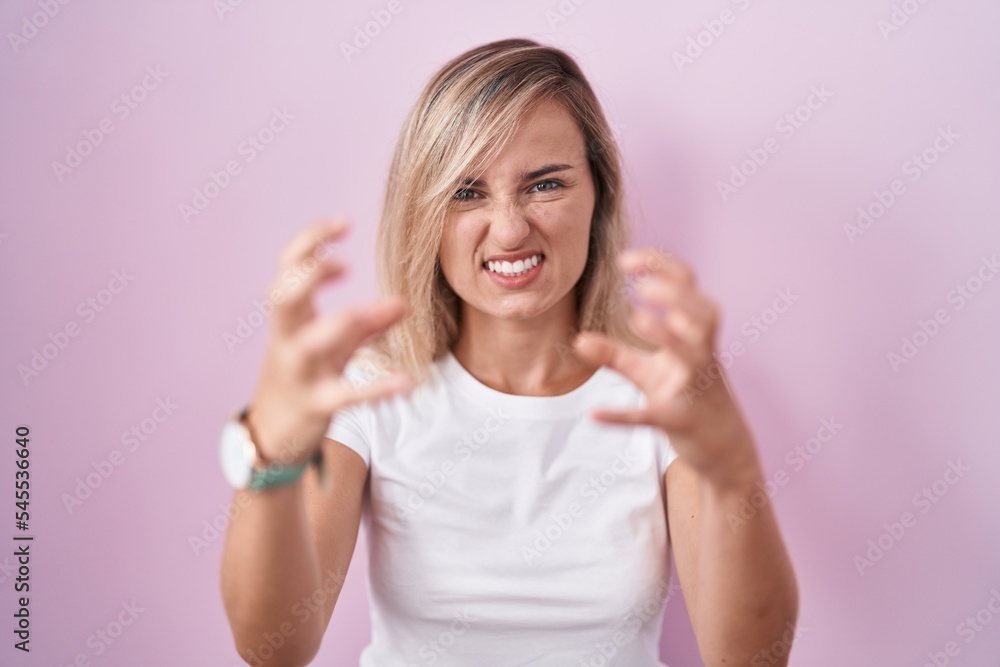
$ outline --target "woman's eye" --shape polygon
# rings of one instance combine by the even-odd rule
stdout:
[[[552,180],[548,181],[543,181],[535,185],[533,189],[537,188],[539,192],[551,191],[561,186],[560,182]]]
[[[473,190],[467,189],[461,189],[456,192],[454,196],[455,199],[461,201],[465,201],[472,198],[476,194]]]

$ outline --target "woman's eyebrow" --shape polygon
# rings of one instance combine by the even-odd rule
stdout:
[[[522,175],[522,180],[526,181],[533,180],[550,173],[572,169],[572,165],[559,163],[555,164],[550,164],[526,173]]]
[[[572,165],[561,163],[553,163],[522,174],[522,181],[530,181],[551,173],[573,169]],[[465,179],[464,185],[481,186],[485,185],[485,181],[480,179],[475,180],[471,179]]]

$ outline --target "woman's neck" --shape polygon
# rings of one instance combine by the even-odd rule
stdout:
[[[583,384],[597,369],[577,357],[571,350],[571,343],[576,334],[576,316],[573,295],[569,294],[563,301],[538,316],[521,319],[502,319],[465,306],[461,330],[453,351],[456,358],[471,374],[484,384],[503,393],[533,396],[550,396],[564,394]]]

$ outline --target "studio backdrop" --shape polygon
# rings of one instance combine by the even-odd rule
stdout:
[[[1000,40],[1000,5],[990,0],[927,2],[914,0],[630,2],[568,0],[491,2],[188,0],[165,2],[10,0],[0,10],[0,275],[3,323],[0,572],[3,665],[239,665],[220,595],[220,558],[226,527],[240,509],[220,471],[218,441],[224,418],[250,398],[260,370],[271,310],[266,292],[281,247],[302,227],[325,216],[347,215],[353,229],[337,250],[349,273],[316,303],[322,312],[375,300],[375,233],[392,151],[405,115],[432,73],[468,48],[505,37],[526,37],[568,50],[591,80],[622,150],[633,246],[654,246],[690,262],[700,283],[723,309],[717,352],[758,443],[767,481],[734,520],[750,520],[766,495],[772,501],[798,577],[801,604],[790,665],[988,665],[1000,654],[1000,445],[1000,262]],[[316,665],[354,665],[369,636],[364,532]],[[674,572],[661,640],[661,658],[674,667],[702,664]],[[29,493],[17,498],[17,471],[29,469]],[[775,664],[781,645],[759,663]]]

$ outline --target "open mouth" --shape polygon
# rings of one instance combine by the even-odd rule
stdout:
[[[483,268],[500,276],[507,277],[516,277],[526,274],[543,262],[544,258],[544,254],[536,254],[522,260],[520,259],[513,262],[505,261],[488,261],[483,264]]]

